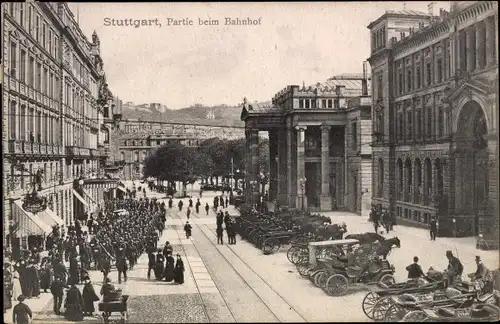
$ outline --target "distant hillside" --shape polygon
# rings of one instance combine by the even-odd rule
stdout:
[[[135,105],[132,103],[125,103],[122,108],[123,119],[136,119],[146,121],[165,121],[179,123],[204,124],[218,126],[230,126],[243,127],[244,123],[240,120],[241,106],[237,106],[219,105],[210,107],[199,104],[184,108],[173,110],[161,105],[160,109],[148,104]],[[213,111],[214,119],[207,119],[210,111]]]

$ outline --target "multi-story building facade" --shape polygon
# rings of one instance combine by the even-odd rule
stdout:
[[[258,164],[259,131],[268,131],[270,150],[269,201],[275,201],[280,206],[295,209],[319,210],[326,211],[340,209],[361,212],[361,195],[371,191],[371,119],[371,103],[368,84],[370,80],[365,67],[364,75],[344,75],[336,76],[323,83],[308,87],[291,85],[276,94],[270,106],[244,103],[241,118],[245,122],[247,147],[246,154],[246,188],[253,188],[245,193],[247,203],[258,202],[260,189],[258,185],[261,175]]]
[[[97,146],[102,120],[102,101],[106,99],[99,95],[104,93],[102,62],[99,53],[99,40],[95,34],[92,43],[85,38],[66,3],[31,3],[2,3],[3,26],[2,37],[4,64],[3,110],[4,194],[4,220],[13,244],[25,244],[28,236],[42,236],[48,234],[54,224],[66,226],[98,202],[101,189],[112,185],[93,181],[92,185],[75,188],[75,179],[94,177],[98,174],[98,155]],[[49,206],[44,212],[33,214],[23,209],[22,199],[28,191],[32,192],[34,179],[37,174],[42,174],[40,195],[48,197]]]
[[[402,11],[398,12],[389,11],[368,26],[371,32],[371,55],[369,59],[372,68],[373,86],[373,202],[387,208],[398,217],[398,221],[427,227],[431,216],[437,215],[440,235],[482,236],[481,245],[498,248],[498,27],[498,7],[496,2],[483,1],[452,2],[451,12],[440,10],[439,16],[423,13]]]
[[[169,143],[179,143],[187,146],[196,147],[202,142],[207,139],[216,137],[229,140],[243,138],[244,134],[243,128],[237,127],[218,126],[199,124],[188,124],[168,122],[163,122],[143,121],[127,119],[119,122],[116,128],[109,128],[109,135],[105,135],[110,139],[106,143],[109,153],[108,173],[119,173],[122,178],[126,180],[137,180],[143,178],[142,169],[145,158],[153,153],[155,149],[162,145]],[[120,111],[119,107],[115,110]]]

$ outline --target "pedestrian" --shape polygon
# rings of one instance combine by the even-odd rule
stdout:
[[[84,312],[84,304],[83,297],[81,293],[74,283],[66,294],[65,307],[66,308],[64,316],[66,320],[71,321],[83,321],[84,317],[83,310]]]
[[[117,257],[116,266],[118,273],[118,282],[120,285],[122,280],[122,276],[123,274],[124,282],[127,282],[127,274],[128,266],[126,257],[123,255],[118,255]]]
[[[64,288],[69,288],[69,286],[65,285],[62,281],[60,277],[56,276],[53,281],[50,289],[53,296],[53,308],[54,312],[56,315],[60,315],[61,311],[62,302],[64,293]]]
[[[419,260],[419,259],[416,255],[413,259],[413,263],[410,265],[406,267],[406,269],[408,273],[408,279],[413,280],[418,280],[418,278],[426,277],[422,270],[421,266],[418,264]]]
[[[179,211],[182,211],[183,203],[183,202],[181,199],[178,204]]]
[[[449,262],[446,273],[448,278],[448,286],[452,286],[457,283],[461,282],[461,278],[463,271],[463,266],[459,259],[453,255],[452,251],[448,250],[447,252],[446,250],[446,258],[447,256]]]
[[[180,254],[177,254],[177,259],[174,272],[174,282],[177,284],[183,284],[184,282],[184,272],[185,270],[182,258],[181,258]]]
[[[191,196],[189,199],[189,208],[192,208],[193,206],[193,201]]]
[[[436,240],[437,228],[437,221],[434,215],[431,217],[430,224],[430,235],[431,241],[435,241]]]
[[[47,293],[47,289],[49,289],[52,283],[53,277],[53,272],[49,262],[46,258],[42,263],[42,268],[40,272],[41,276],[40,281],[40,286],[44,291],[44,293]]]
[[[93,234],[93,230],[94,220],[92,215],[91,214],[89,221],[88,219],[87,225],[89,233],[89,234]]]
[[[172,209],[173,203],[172,197],[170,197],[168,203],[169,210],[170,209]]]
[[[28,305],[24,304],[24,300],[27,298],[23,295],[21,295],[16,299],[20,302],[14,306],[12,313],[13,319],[13,323],[18,324],[29,324],[33,316],[32,312]]]
[[[20,277],[18,269],[15,265],[12,274],[12,279],[13,283],[12,290],[12,297],[15,298],[17,298],[14,296],[18,296],[22,294],[22,290],[20,281],[19,279]]]
[[[156,280],[160,280],[163,278],[164,272],[164,266],[165,258],[161,252],[161,250],[158,250],[158,252],[156,256],[156,260],[155,273]]]
[[[195,207],[196,207],[196,213],[199,214],[199,208],[201,204],[200,200],[199,199],[198,197]]]
[[[4,307],[4,314],[5,314],[7,310],[12,308],[13,284],[13,277],[12,273],[13,273],[11,264],[9,262],[5,262],[7,263],[4,263],[3,273],[3,277],[4,281],[3,280],[4,287],[3,285]]]
[[[190,219],[191,209],[188,207],[186,214],[187,216],[188,221]]]
[[[232,245],[233,244],[232,235],[231,230],[232,232],[232,226],[231,224],[227,224],[226,227],[226,232],[228,239],[228,244]]]
[[[200,199],[202,196],[203,190],[201,188],[199,193]]]
[[[206,203],[205,209],[207,217],[209,214],[209,210],[210,208],[208,203]]]
[[[218,226],[216,230],[217,236],[217,243],[219,244],[223,244],[223,230],[222,226]]]
[[[219,199],[219,205],[222,207],[220,208],[224,208],[224,200],[223,196],[220,196]]]
[[[184,230],[186,234],[186,238],[189,239],[191,236],[192,227],[189,223],[189,221],[187,221],[184,227]]]
[[[84,285],[82,297],[83,297],[83,306],[84,316],[92,316],[95,311],[94,302],[99,301],[100,299],[97,295],[89,277],[86,277],[85,280],[85,285]]]
[[[173,258],[171,253],[169,253],[166,258],[166,263],[164,277],[166,282],[171,282],[174,280],[175,272],[175,259]]]
[[[151,270],[154,270],[156,261],[156,257],[153,251],[149,251],[148,256],[148,266],[147,279],[149,280],[151,276]]]
[[[225,208],[228,208],[229,204],[229,199],[227,196],[225,199]]]
[[[78,262],[76,256],[72,256],[70,260],[69,275],[68,281],[68,285],[78,284],[79,282],[78,266]]]

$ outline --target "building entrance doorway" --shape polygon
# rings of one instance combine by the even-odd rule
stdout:
[[[457,215],[465,217],[465,224],[457,224],[456,232],[460,236],[471,235],[476,236],[480,230],[480,216],[483,212],[487,202],[489,190],[488,171],[488,156],[487,127],[485,115],[480,105],[474,101],[470,101],[463,108],[460,114],[457,126],[456,137],[456,150],[455,193],[455,210]]]
[[[321,163],[317,162],[305,162],[305,175],[307,180],[305,188],[305,193],[307,200],[308,207],[316,208],[320,208],[321,183]]]

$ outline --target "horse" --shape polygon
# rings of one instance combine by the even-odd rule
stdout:
[[[388,255],[392,249],[393,246],[400,248],[401,247],[401,243],[398,237],[392,237],[394,238],[387,239],[380,241],[380,246],[374,251],[377,255],[382,256],[383,259],[386,259]]]
[[[386,240],[384,239],[386,238],[379,234],[371,232],[367,232],[367,233],[354,234],[350,234],[345,237],[345,239],[355,239],[359,241],[361,245],[366,244],[371,244],[376,241],[380,242]]]
[[[316,229],[316,235],[328,239],[331,237],[335,240],[341,240],[343,236],[347,229],[345,226],[337,224],[333,224],[335,225],[325,225]]]

